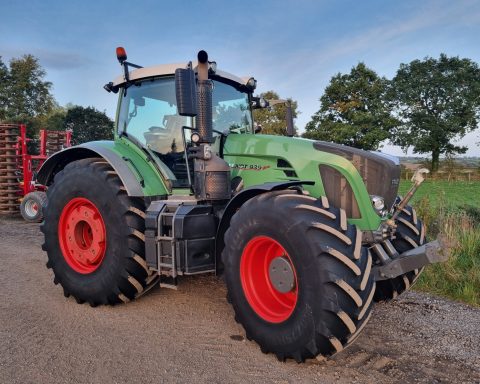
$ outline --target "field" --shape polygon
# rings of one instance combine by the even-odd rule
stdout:
[[[440,234],[445,235],[452,247],[451,257],[447,263],[428,266],[415,288],[419,290],[438,294],[474,305],[480,306],[480,182],[470,182],[458,181],[454,182],[442,181],[427,181],[420,187],[411,204],[417,209],[418,214],[424,221],[427,227],[428,237],[433,238]],[[404,182],[400,188],[400,194],[405,194],[411,184]]]
[[[455,181],[451,182],[445,181],[434,181],[426,180],[418,190],[413,199],[414,205],[427,196],[432,207],[437,207],[442,204],[448,207],[453,208],[468,206],[480,208],[480,182]],[[404,196],[412,184],[410,182],[402,181],[400,188],[400,194]]]

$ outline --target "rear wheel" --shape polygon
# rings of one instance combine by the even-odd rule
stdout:
[[[48,201],[45,211],[45,220],[41,227],[45,240],[43,248],[48,254],[47,267],[52,268],[55,276],[53,281],[62,285],[66,297],[71,295],[80,303],[87,302],[93,306],[101,304],[114,304],[131,300],[143,293],[154,281],[154,277],[147,267],[144,258],[144,204],[141,199],[129,197],[115,171],[102,159],[93,158],[76,161],[69,164],[55,176],[54,183],[48,189]]]
[[[41,222],[43,219],[43,211],[45,206],[47,202],[47,197],[45,192],[41,191],[35,191],[27,194],[23,198],[20,206],[20,210],[21,214],[24,219],[29,222]]]
[[[422,221],[418,219],[415,209],[408,205],[401,212],[396,222],[397,227],[396,232],[396,239],[392,240],[392,244],[399,254],[418,247],[426,242],[425,227]],[[397,297],[402,293],[409,289],[418,279],[424,268],[420,268],[389,280],[378,281],[374,301],[388,301]]]
[[[273,352],[281,360],[292,358],[300,362],[319,354],[330,355],[340,351],[356,337],[368,320],[375,288],[375,284],[370,274],[372,263],[371,257],[367,249],[361,246],[361,232],[347,222],[345,212],[329,206],[326,198],[322,201],[290,191],[282,191],[262,194],[246,202],[234,216],[225,235],[225,248],[222,255],[229,297],[235,312],[235,319],[245,327],[247,338],[257,341],[264,353]]]

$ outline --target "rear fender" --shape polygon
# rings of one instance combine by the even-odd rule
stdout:
[[[54,154],[46,160],[38,172],[37,177],[37,182],[47,186],[51,184],[55,175],[62,170],[67,164],[80,159],[96,157],[105,159],[112,167],[119,177],[126,189],[129,196],[144,196],[143,187],[144,182],[142,177],[137,171],[137,176],[129,167],[126,160],[113,151],[95,142],[90,142],[77,146],[68,148]]]

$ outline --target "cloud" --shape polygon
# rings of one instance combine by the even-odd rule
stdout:
[[[32,48],[27,51],[16,48],[7,48],[2,50],[2,57],[7,60],[20,57],[26,54],[31,54],[38,58],[40,62],[40,64],[48,70],[59,70],[61,71],[75,69],[86,66],[90,63],[90,60],[82,57],[79,54],[65,51],[60,51],[38,48]]]
[[[308,47],[292,47],[288,60],[279,60],[277,55],[268,56],[264,52],[272,53],[266,46],[257,51],[254,56],[258,67],[257,76],[261,79],[262,89],[275,89],[285,96],[291,96],[299,102],[300,109],[303,113],[298,120],[299,125],[303,126],[318,107],[318,99],[331,76],[338,71],[347,71],[360,60],[368,60],[368,65],[379,66],[391,76],[402,61],[425,56],[434,53],[429,47],[440,47],[444,52],[451,41],[433,42],[441,34],[462,33],[462,28],[476,28],[480,22],[480,8],[478,2],[467,0],[453,2],[433,1],[412,7],[399,14],[386,13],[377,17],[377,22],[362,30],[348,29],[345,23],[340,24],[339,30],[344,31],[332,40],[311,40]]]

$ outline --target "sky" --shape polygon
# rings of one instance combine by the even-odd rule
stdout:
[[[129,61],[145,66],[194,60],[199,49],[205,49],[221,69],[239,76],[254,76],[258,81],[257,93],[274,90],[283,98],[290,97],[298,101],[300,114],[295,123],[301,130],[320,106],[319,100],[330,80],[337,72],[346,73],[361,60],[381,76],[393,78],[400,64],[429,56],[438,57],[440,53],[468,58],[480,64],[480,1],[471,0],[339,1],[308,0],[218,1],[160,1],[87,0],[79,1],[28,0],[22,1],[0,0],[0,55],[5,62],[25,54],[34,54],[47,72],[47,79],[53,83],[53,94],[61,106],[70,103],[98,108],[114,119],[117,97],[103,90],[103,85],[119,75],[121,70],[115,56],[115,47],[126,47]],[[480,157],[480,128],[458,142],[469,147],[467,155]],[[381,151],[402,156],[402,149],[386,144]]]

